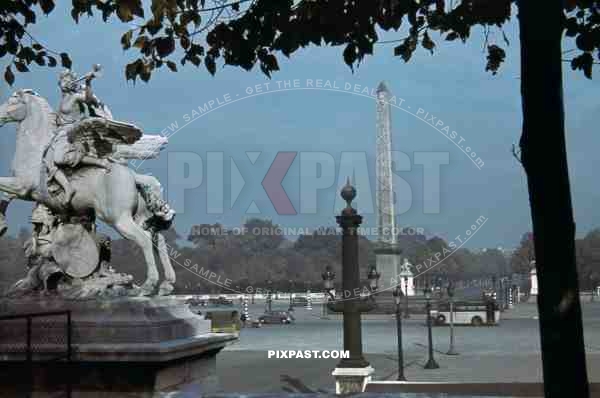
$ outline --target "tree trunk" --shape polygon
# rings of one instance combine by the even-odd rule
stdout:
[[[566,153],[562,83],[562,57],[561,50],[563,10],[561,0],[551,0],[541,3],[530,0],[518,0],[521,48],[521,85],[523,120],[523,129],[520,144],[522,162],[527,175],[532,218],[538,282],[538,303],[545,393],[545,397],[589,397],[575,252],[575,227],[572,208]]]

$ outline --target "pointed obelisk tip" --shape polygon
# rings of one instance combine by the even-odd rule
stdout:
[[[377,92],[387,92],[389,93],[390,91],[385,81],[381,81],[378,86],[377,88]]]

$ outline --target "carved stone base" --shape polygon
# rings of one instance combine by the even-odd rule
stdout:
[[[133,283],[133,276],[114,272],[98,272],[83,280],[77,279],[63,280],[63,283],[59,284],[57,291],[59,295],[71,299],[80,298],[103,297],[112,297],[135,296],[140,295]]]
[[[370,366],[362,368],[336,368],[332,373],[335,379],[336,385],[336,394],[351,394],[364,392],[367,385],[371,380],[374,369]]]
[[[39,297],[40,295],[53,296],[66,300],[77,299],[129,297],[133,297],[143,295],[141,289],[134,284],[132,275],[115,272],[113,268],[105,264],[97,271],[85,278],[75,278],[68,276],[52,259],[40,259],[37,264],[31,265],[26,277],[18,281],[6,292],[5,297],[14,299]],[[164,296],[171,293],[173,289],[166,281],[161,288]]]
[[[84,397],[103,392],[122,392],[134,397],[159,391],[175,391],[189,384],[213,385],[216,381],[215,355],[229,343],[238,339],[236,334],[210,332],[210,322],[191,312],[188,306],[171,297],[147,298],[140,297],[103,300],[61,300],[56,298],[0,301],[0,315],[72,310],[72,363],[63,361],[44,364],[40,362],[66,352],[66,318],[61,316],[36,318],[32,320],[33,373],[24,372],[26,324],[24,319],[0,321],[0,383],[0,396],[11,396],[18,389],[26,389],[33,384],[34,396],[44,396],[53,391],[64,391],[67,386],[78,396]],[[207,386],[208,392],[216,387]]]

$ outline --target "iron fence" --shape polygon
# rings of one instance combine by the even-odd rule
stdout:
[[[3,366],[26,370],[23,375],[14,380],[23,397],[30,397],[34,388],[34,369],[42,369],[56,362],[60,362],[67,365],[71,363],[73,354],[72,343],[72,324],[71,311],[57,311],[20,314],[0,316],[0,358]],[[70,377],[66,374],[65,393],[57,396],[71,397],[71,388]],[[68,367],[63,369],[68,372]]]

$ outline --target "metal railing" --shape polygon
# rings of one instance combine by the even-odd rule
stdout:
[[[34,369],[51,363],[60,362],[70,364],[73,356],[72,341],[72,320],[71,311],[57,311],[19,314],[0,316],[0,354],[4,366],[11,366],[27,370],[25,377],[29,380],[15,380],[16,385],[22,383],[21,388],[25,390],[23,396],[30,397],[34,389]],[[71,386],[70,377],[66,375],[65,396],[71,397]],[[56,317],[64,317],[64,329],[61,321],[56,322]],[[49,322],[44,318],[52,318]],[[24,325],[18,321],[26,321]],[[19,339],[23,335],[23,340]],[[64,350],[60,347],[64,345]]]
[[[66,336],[65,347],[65,352],[57,356],[49,357],[44,353],[44,359],[37,359],[36,362],[49,362],[63,360],[70,362],[72,358],[72,328],[71,311],[65,310],[67,311],[58,311],[38,313],[15,314],[15,315],[0,316],[0,322],[23,320],[26,320],[26,327],[24,351],[25,351],[25,361],[32,362],[34,353],[33,336],[33,320],[37,318],[57,317],[64,316],[65,318],[65,332]],[[0,344],[3,343],[3,337],[0,333]],[[4,354],[4,352],[0,349],[0,354]]]

